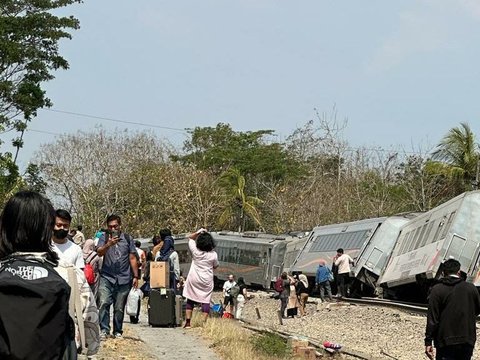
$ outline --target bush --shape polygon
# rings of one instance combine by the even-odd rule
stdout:
[[[285,357],[289,355],[290,351],[285,340],[279,336],[275,334],[269,333],[264,334],[252,336],[251,340],[254,348],[257,352],[262,353],[268,356]]]

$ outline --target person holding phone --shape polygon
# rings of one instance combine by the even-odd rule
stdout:
[[[97,250],[98,255],[103,257],[103,264],[100,273],[100,283],[98,291],[99,301],[99,316],[101,333],[99,337],[103,340],[110,335],[110,307],[113,303],[114,310],[113,315],[113,337],[122,339],[123,329],[124,310],[129,292],[132,286],[138,288],[138,263],[137,252],[133,240],[131,236],[121,231],[121,220],[120,216],[114,214],[107,217],[107,231],[103,234],[99,240]]]

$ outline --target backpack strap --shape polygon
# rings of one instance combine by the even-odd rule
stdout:
[[[92,251],[87,257],[85,260],[85,264],[90,264],[92,260],[96,258],[99,255],[94,251]]]
[[[71,293],[69,301],[69,312],[72,319],[75,319],[75,314],[76,316],[77,322],[79,330],[80,338],[82,349],[87,349],[84,324],[83,313],[80,296],[78,285],[77,278],[75,271],[73,267],[67,267],[68,281],[71,288]]]

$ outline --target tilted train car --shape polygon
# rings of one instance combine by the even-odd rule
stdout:
[[[417,217],[402,227],[399,237],[388,263],[383,272],[378,282],[382,287],[395,289],[395,293],[412,294],[414,289],[419,290],[419,296],[424,295],[434,279],[440,276],[441,265],[444,260],[451,258],[457,259],[461,264],[461,270],[466,273],[469,281],[473,282],[476,286],[480,286],[480,277],[478,260],[480,239],[480,191],[471,191],[463,194]]]
[[[417,213],[408,213],[391,216],[383,220],[381,224],[376,230],[370,238],[370,240],[365,242],[362,248],[359,252],[355,260],[355,264],[353,268],[353,274],[355,278],[374,289],[375,289],[379,278],[390,257],[402,227],[412,219],[419,215]]]
[[[324,260],[330,268],[333,262],[333,258],[336,254],[337,248],[343,248],[345,253],[355,258],[364,245],[367,243],[377,230],[387,218],[383,217],[350,222],[348,223],[335,224],[315,227],[310,236],[291,267],[291,271],[296,272],[301,272],[312,278],[315,277],[318,266],[320,260]]]
[[[299,253],[303,248],[305,244],[308,239],[308,233],[305,233],[306,236],[300,237],[291,241],[287,242],[286,249],[282,270],[290,274],[292,270],[292,265],[293,265]]]

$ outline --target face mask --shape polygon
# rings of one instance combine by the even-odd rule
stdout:
[[[55,238],[59,239],[63,239],[67,237],[68,233],[68,231],[64,229],[57,229],[59,230],[54,230],[53,233],[55,237]]]

